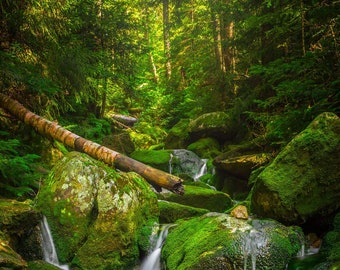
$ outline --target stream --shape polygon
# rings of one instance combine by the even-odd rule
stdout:
[[[42,248],[44,260],[49,263],[61,269],[65,270],[69,270],[69,269],[68,265],[61,265],[59,262],[56,250],[52,236],[49,225],[45,216],[43,216],[43,218],[40,224],[41,237],[42,241]]]
[[[178,149],[174,151],[169,162],[169,173],[186,173],[195,181],[199,181],[200,178],[207,173],[207,160],[203,160],[201,159],[193,153],[187,150]],[[134,269],[138,270],[161,270],[162,268],[161,254],[162,248],[168,234],[170,228],[177,225],[175,224],[160,224],[158,227],[158,232],[150,236],[150,250],[139,266]],[[261,249],[266,246],[266,238],[261,229],[262,228],[249,228],[248,234],[245,237],[241,247],[244,257],[243,270],[256,270],[257,258]],[[66,270],[70,269],[68,265],[60,265],[49,226],[46,218],[44,215],[40,225],[40,226],[44,259],[47,262],[61,269]],[[287,265],[286,270],[305,270],[312,269],[311,266],[315,266],[317,262],[320,262],[320,256],[316,254],[318,250],[307,249],[302,243],[301,248],[301,252]]]
[[[144,260],[141,265],[139,269],[142,270],[160,270],[161,268],[161,250],[165,240],[168,234],[168,231],[170,227],[175,226],[175,224],[163,224],[165,225],[161,225],[159,230],[158,237],[154,237],[152,236],[151,235],[150,240],[152,244],[152,248],[148,255]]]

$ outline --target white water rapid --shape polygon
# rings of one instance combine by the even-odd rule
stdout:
[[[156,240],[151,251],[140,266],[140,270],[160,270],[161,268],[161,249],[167,236],[169,228],[173,226],[175,226],[175,224],[166,224],[161,226],[159,234]]]
[[[42,247],[44,259],[47,262],[61,269],[65,270],[69,270],[69,269],[68,265],[60,265],[57,255],[50,229],[47,220],[45,216],[43,216],[43,218],[40,224],[40,228],[42,241]]]

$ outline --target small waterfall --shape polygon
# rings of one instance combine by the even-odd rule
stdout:
[[[170,153],[169,166],[169,173],[172,174],[173,168],[172,167],[173,155],[174,154]]]
[[[174,224],[165,224],[160,228],[160,232],[154,244],[153,248],[149,254],[145,259],[142,264],[140,268],[140,270],[160,270],[161,268],[161,249],[166,238],[170,227],[175,226]]]
[[[251,229],[247,237],[245,239],[243,247],[244,261],[244,270],[248,269],[247,263],[248,265],[248,259],[250,255],[251,265],[251,270],[256,270],[256,260],[261,248],[265,247],[266,245],[266,239],[262,232],[255,229]]]
[[[207,172],[207,160],[203,160],[193,152],[185,149],[174,149],[170,155],[169,166],[169,170],[170,174],[174,174],[176,175],[183,174],[181,173],[186,174],[196,181],[200,177],[205,173]]]
[[[207,163],[208,159],[202,159],[203,163],[200,169],[196,174],[194,177],[194,181],[200,180],[199,179],[199,178],[207,173]]]
[[[297,255],[298,259],[299,258],[305,257],[306,254],[305,249],[305,245],[304,241],[302,241],[300,250],[299,251]]]
[[[49,263],[59,268],[64,270],[68,270],[69,269],[68,265],[60,265],[57,255],[50,229],[47,220],[45,216],[43,216],[43,218],[40,224],[40,228],[42,241],[42,245],[44,260]]]

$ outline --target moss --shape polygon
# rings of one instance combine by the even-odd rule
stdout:
[[[188,139],[188,126],[191,120],[187,119],[182,119],[177,123],[169,130],[165,143],[165,147],[169,149],[176,149],[185,148],[186,144],[186,140]]]
[[[169,270],[175,269],[179,270],[184,269],[194,269],[193,266],[197,265],[201,257],[209,256],[211,253],[215,253],[216,249],[222,249],[225,238],[223,234],[217,233],[220,231],[217,224],[210,218],[199,218],[190,220],[190,226],[185,225],[179,226],[173,230],[177,233],[171,233],[169,234],[165,245],[162,251],[162,257],[166,258],[166,263]],[[187,241],[188,238],[184,237],[186,235],[190,235],[190,241]]]
[[[196,216],[200,216],[209,212],[210,211],[206,209],[193,207],[180,204],[172,202],[164,201],[159,201],[160,215],[159,219],[160,223],[174,223],[179,219],[187,218]]]
[[[227,209],[233,205],[233,201],[228,194],[210,189],[197,186],[185,185],[185,194],[184,196],[171,193],[158,194],[159,198],[189,206],[206,209],[211,210],[209,211],[223,212]]]
[[[203,138],[189,145],[188,145],[187,149],[194,152],[195,153],[202,158],[210,159],[215,157],[219,155],[220,153],[219,147],[220,148],[218,141],[212,138]]]
[[[303,131],[294,138],[277,156],[272,163],[259,173],[254,186],[252,203],[253,209],[257,214],[290,223],[295,222],[305,222],[311,215],[330,213],[340,206],[337,193],[340,189],[340,180],[337,166],[339,162],[339,141],[340,122],[338,117],[334,114],[324,113],[318,117]]]
[[[226,126],[230,121],[231,117],[227,114],[223,112],[214,112],[210,113],[204,114],[189,123],[189,130],[204,129],[202,128],[221,126]]]
[[[150,250],[152,248],[151,246],[150,237],[157,232],[156,229],[157,228],[158,230],[158,226],[155,226],[158,224],[158,220],[152,220],[150,219],[147,223],[142,226],[138,232],[137,236],[138,240],[138,245],[143,254],[147,254]]]
[[[185,221],[179,221],[177,227],[170,231],[162,251],[162,256],[169,270],[193,269],[197,270],[202,269],[220,269],[221,265],[226,269],[243,269],[244,264],[244,260],[251,257],[247,248],[250,239],[252,243],[256,243],[256,252],[257,256],[256,269],[284,269],[288,261],[298,252],[300,245],[298,245],[302,231],[298,232],[292,228],[286,227],[272,220],[254,220],[250,222],[233,218],[227,215],[210,213],[205,215]],[[216,261],[222,263],[214,268]]]
[[[70,153],[55,167],[47,180],[43,185],[37,197],[37,204],[48,219],[60,261],[64,263],[71,260],[75,267],[90,269],[107,269],[126,269],[135,264],[139,257],[138,236],[140,228],[150,219],[154,221],[159,216],[159,211],[156,197],[145,180],[135,173],[121,173],[109,168],[85,155]]]
[[[162,170],[167,171],[168,171],[169,167],[170,154],[171,152],[167,150],[137,150],[132,153],[131,153],[130,157],[143,163]]]
[[[340,222],[340,213],[338,213],[335,217],[333,223],[333,230],[329,231],[325,236],[323,240],[323,243],[321,248],[320,253],[327,257],[329,262],[334,263],[340,262],[340,226],[339,228]]]
[[[13,234],[22,234],[25,229],[28,230],[38,224],[39,220],[39,213],[34,209],[32,205],[32,201],[28,200],[24,202],[20,202],[15,200],[5,199],[0,199],[0,226],[1,230],[5,231],[9,231]]]
[[[135,265],[139,257],[138,243],[142,228],[155,220],[159,213],[157,205],[156,197],[144,180],[135,173],[123,173],[115,180],[115,184],[104,179],[101,180],[98,185],[98,199],[98,214],[93,225],[89,230],[89,235],[86,241],[78,251],[76,257],[73,262],[84,268],[91,269],[105,269],[105,267],[110,267],[110,269],[128,269]],[[96,254],[95,258],[91,258],[91,254]]]
[[[3,269],[2,266],[5,269],[26,269],[27,267],[27,261],[23,260],[21,256],[13,250],[8,241],[0,238],[0,269]]]
[[[40,269],[49,270],[60,270],[60,268],[48,263],[44,261],[38,260],[40,261],[32,261],[28,262],[28,270],[42,270]]]

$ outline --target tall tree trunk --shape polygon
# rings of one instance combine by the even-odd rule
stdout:
[[[302,54],[304,57],[306,53],[305,40],[305,14],[303,0],[300,0],[300,8],[301,24],[301,37],[302,45],[301,43],[302,49]]]
[[[171,53],[170,48],[171,50],[170,35],[169,15],[169,0],[163,0],[163,27],[164,45],[164,49],[166,61],[165,64],[166,74],[166,78],[169,79],[170,79],[172,71],[171,64]]]
[[[223,62],[221,38],[221,22],[217,13],[215,6],[216,5],[215,1],[211,1],[210,3],[211,9],[210,14],[211,12],[212,29],[214,44],[214,50],[216,62],[217,67],[224,73],[225,73]]]
[[[79,152],[83,152],[94,158],[123,171],[133,171],[139,174],[147,180],[151,184],[156,187],[162,187],[179,194],[184,194],[184,188],[181,179],[177,177],[151,167],[144,164],[96,143],[85,139],[65,129],[53,122],[47,120],[31,112],[18,102],[5,95],[0,93],[0,106],[14,116],[25,123],[35,128],[37,132],[46,137],[59,141],[65,145],[74,149]]]

